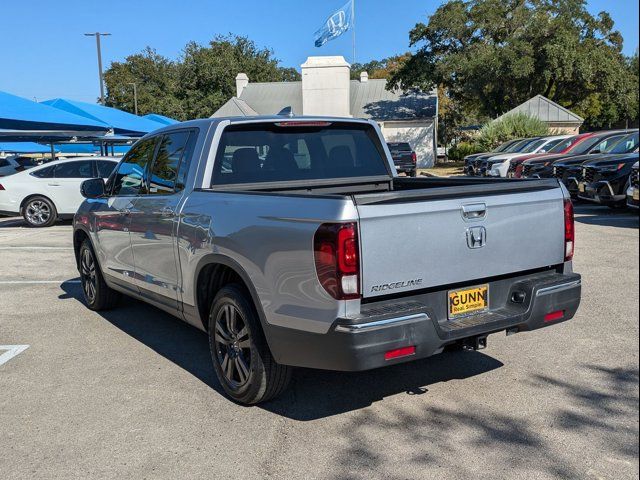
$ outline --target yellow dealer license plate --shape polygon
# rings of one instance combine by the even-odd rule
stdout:
[[[640,190],[636,188],[633,192],[633,200],[638,201],[640,200]]]
[[[584,183],[580,183],[579,186],[579,191],[582,193],[586,192],[585,191],[585,185]]]
[[[462,316],[487,310],[489,308],[488,293],[488,285],[482,285],[476,287],[465,289],[450,291],[448,294],[448,317],[451,319]]]

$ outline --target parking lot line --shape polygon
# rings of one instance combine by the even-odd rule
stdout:
[[[14,280],[0,281],[0,285],[23,284],[60,284],[64,283],[69,284],[78,284],[82,282],[77,279],[75,280]]]
[[[0,351],[5,350],[7,351],[0,356],[0,366],[2,365],[25,350],[30,346],[28,345],[0,345]]]
[[[0,250],[73,250],[73,247],[66,247],[44,246],[0,246]]]

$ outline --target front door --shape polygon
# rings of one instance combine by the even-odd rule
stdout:
[[[194,132],[189,130],[180,130],[160,136],[156,154],[147,175],[147,191],[135,199],[131,213],[132,221],[130,231],[137,284],[142,294],[168,307],[176,308],[181,298],[180,289],[179,269],[177,264],[175,240],[178,223],[178,209],[183,195],[184,181],[191,158],[196,136]]]
[[[116,171],[109,179],[106,189],[109,196],[95,213],[96,221],[96,234],[100,250],[98,253],[103,273],[108,276],[110,280],[130,290],[138,291],[137,283],[135,279],[135,266],[129,231],[132,219],[131,214],[135,200],[146,192],[144,180],[147,167],[152,160],[157,138],[153,137],[136,143],[118,166]]]

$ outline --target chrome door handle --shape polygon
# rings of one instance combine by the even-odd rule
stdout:
[[[160,215],[166,217],[170,217],[175,215],[175,213],[173,209],[168,207],[165,207],[160,210]]]
[[[462,205],[462,215],[464,219],[470,220],[474,220],[481,219],[485,217],[487,208],[484,203],[478,204]]]

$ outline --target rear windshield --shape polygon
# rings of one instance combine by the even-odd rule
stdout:
[[[211,186],[235,184],[330,179],[389,175],[387,163],[377,134],[374,128],[366,124],[331,122],[316,122],[312,125],[302,126],[302,122],[285,121],[278,123],[233,125],[224,129],[216,157]]]
[[[392,143],[387,143],[388,146],[391,151],[412,151],[411,147],[410,147],[409,143],[396,143],[390,142]]]

